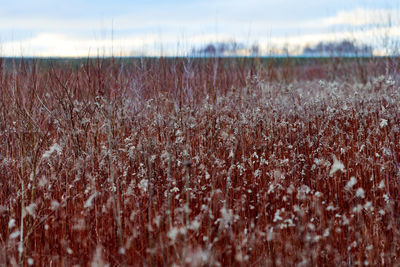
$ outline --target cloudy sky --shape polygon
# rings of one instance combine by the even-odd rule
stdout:
[[[0,0],[0,53],[4,56],[69,56],[123,55],[185,55],[194,47],[200,47],[210,42],[235,40],[246,45],[258,44],[265,53],[269,50],[285,47],[296,53],[306,45],[312,45],[320,41],[328,41],[344,39],[356,39],[360,42],[375,44],[377,53],[383,53],[388,47],[388,40],[395,40],[400,38],[399,0],[362,0],[244,0],[149,0],[145,1],[127,0],[104,1],[82,0],[57,1],[53,0]]]

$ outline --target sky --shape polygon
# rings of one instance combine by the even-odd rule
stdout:
[[[148,55],[153,56],[186,55],[194,48],[200,48],[209,43],[234,41],[247,46],[257,44],[263,54],[275,52],[289,51],[294,54],[299,54],[306,45],[312,46],[321,41],[327,42],[349,39],[375,46],[375,54],[393,53],[400,38],[400,0],[301,0],[241,0],[174,0],[168,1],[154,0],[140,1],[116,0],[112,1],[72,0],[66,1],[44,0],[0,0],[0,56],[82,57],[103,55],[128,56]]]

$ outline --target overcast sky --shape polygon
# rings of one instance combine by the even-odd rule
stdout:
[[[286,45],[295,51],[306,45],[312,45],[320,41],[355,38],[363,42],[384,42],[382,35],[395,39],[400,36],[399,19],[399,1],[370,0],[263,0],[249,0],[245,1],[229,0],[177,0],[167,1],[155,0],[139,1],[117,0],[112,1],[72,0],[67,1],[41,0],[32,1],[24,0],[0,0],[0,54],[6,56],[82,56],[113,53],[117,55],[184,55],[193,47],[199,47],[209,42],[235,40],[246,45],[257,43],[265,51],[273,47],[281,48]]]

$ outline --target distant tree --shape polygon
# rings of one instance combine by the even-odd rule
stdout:
[[[236,55],[239,53],[237,52],[246,48],[243,44],[238,43],[234,41],[227,41],[229,42],[224,42],[210,43],[199,49],[192,49],[192,53],[197,55],[214,56],[219,56]]]
[[[217,51],[217,50],[214,44],[209,44],[199,53],[210,55],[215,55]]]
[[[334,42],[327,42],[329,43],[319,42],[315,47],[306,46],[303,50],[303,54],[307,55],[320,56],[372,56],[372,47],[365,45],[357,46],[355,43],[348,40],[343,41],[338,43]]]
[[[260,52],[260,49],[258,44],[253,44],[251,48],[250,49],[250,54],[253,56],[258,56]]]

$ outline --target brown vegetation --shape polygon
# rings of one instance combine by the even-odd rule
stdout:
[[[394,65],[395,61],[333,60],[325,63],[296,65],[284,58],[278,66],[256,59],[136,59],[128,62],[111,59],[97,59],[70,63],[28,61],[8,62],[1,60],[0,68],[0,263],[42,266],[83,265],[144,266],[242,266],[384,265],[399,264],[400,194],[400,91],[397,77],[385,67]]]

